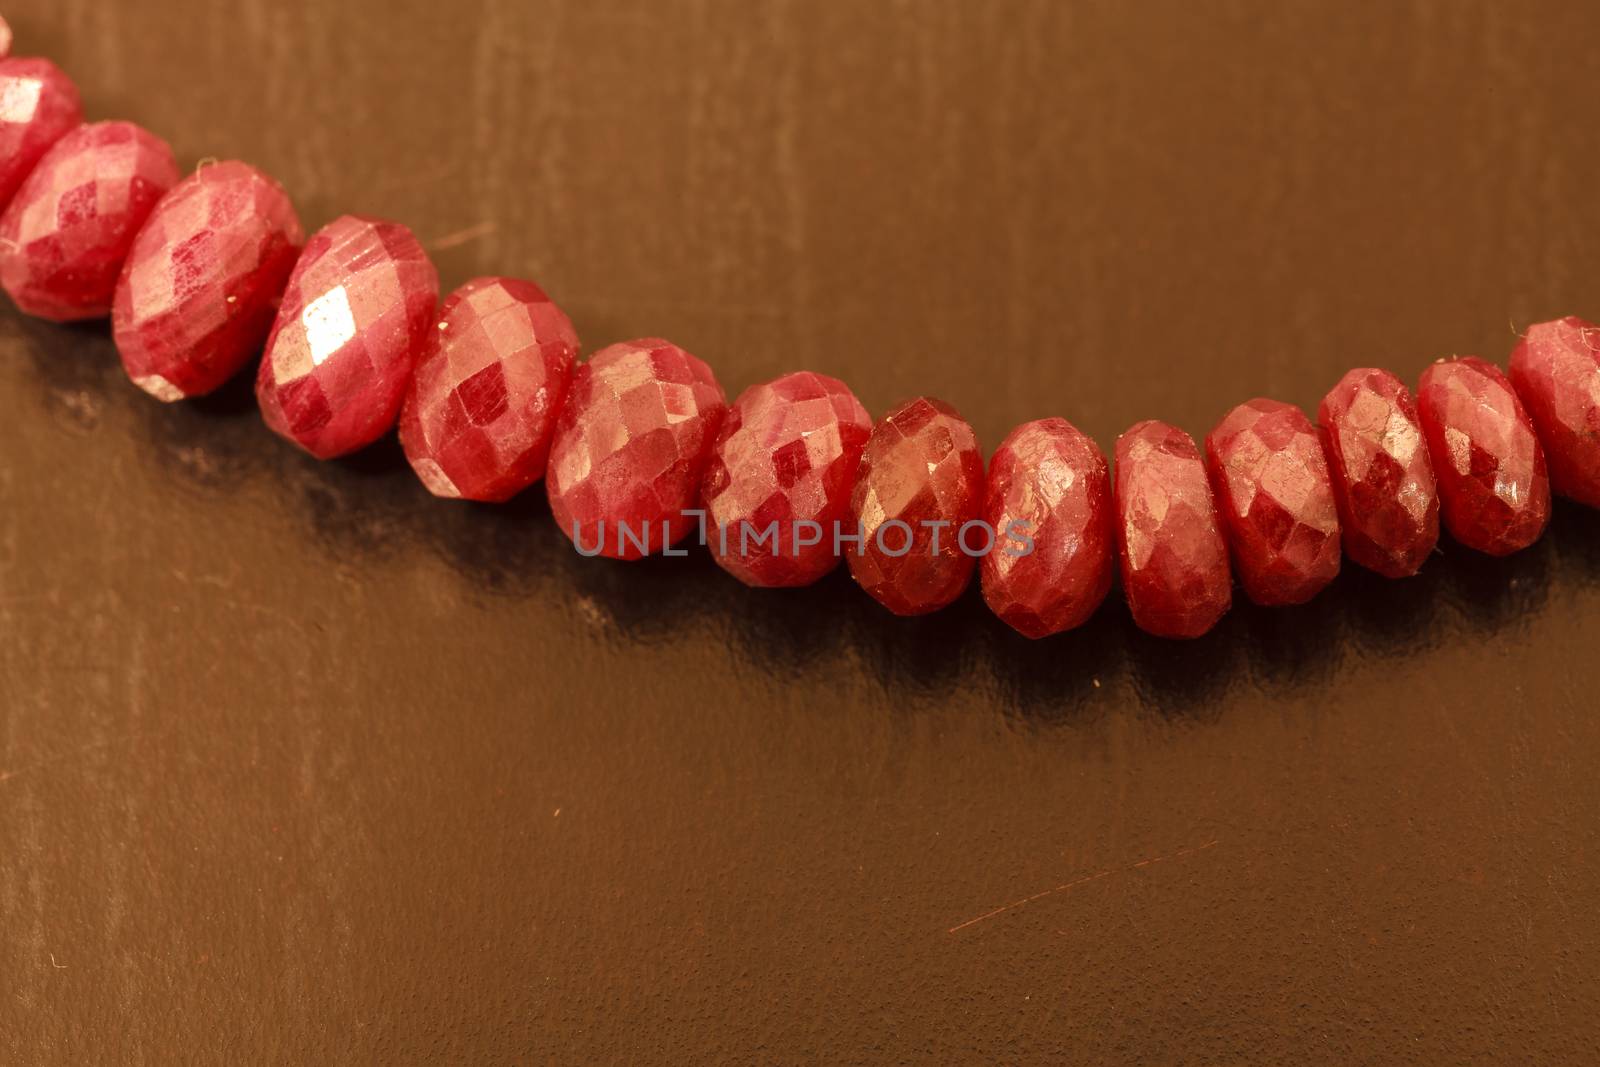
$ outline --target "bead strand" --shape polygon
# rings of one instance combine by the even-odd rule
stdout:
[[[113,341],[132,382],[169,403],[215,391],[257,357],[256,394],[267,426],[318,459],[349,454],[395,429],[419,481],[436,496],[501,503],[543,478],[553,517],[581,553],[629,560],[670,550],[701,524],[718,565],[751,587],[804,586],[838,566],[844,540],[853,579],[896,615],[932,612],[958,599],[977,571],[988,606],[1016,631],[1035,639],[1083,625],[1104,601],[1117,568],[1135,623],[1155,636],[1193,639],[1209,631],[1231,607],[1234,579],[1257,605],[1304,604],[1335,579],[1343,557],[1390,579],[1416,574],[1445,528],[1465,547],[1500,556],[1532,545],[1549,522],[1553,492],[1600,507],[1600,328],[1572,316],[1531,327],[1512,351],[1509,376],[1476,356],[1437,361],[1422,373],[1416,398],[1389,370],[1352,369],[1321,399],[1315,426],[1298,407],[1260,397],[1230,410],[1199,446],[1184,430],[1156,421],[1139,422],[1116,440],[1113,466],[1091,439],[1060,417],[1026,422],[1008,434],[985,468],[975,432],[948,403],[918,396],[874,422],[844,382],[805,371],[746,388],[730,406],[710,366],[665,339],[613,343],[579,365],[579,341],[567,317],[534,283],[503,277],[474,278],[439,302],[437,272],[411,231],[396,222],[344,215],[306,239],[290,199],[274,180],[243,162],[208,162],[181,180],[167,143],[130,122],[85,123],[76,86],[47,59],[9,58],[11,30],[0,18],[0,99],[31,102],[0,114],[0,282],[23,313],[59,321],[111,317]],[[748,540],[776,522],[776,536]]]

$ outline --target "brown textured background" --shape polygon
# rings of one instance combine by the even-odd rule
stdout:
[[[989,618],[976,593],[941,616],[895,621],[839,576],[798,594],[747,592],[699,555],[631,566],[579,559],[551,525],[541,491],[500,510],[432,501],[389,443],[350,461],[318,465],[267,434],[244,387],[181,408],[158,405],[126,384],[105,331],[25,321],[6,305],[0,325],[0,1053],[3,1062],[875,1062],[945,1060],[1545,1061],[1591,1054],[1600,1036],[1600,717],[1600,516],[1563,506],[1538,547],[1500,563],[1445,545],[1419,578],[1397,585],[1351,571],[1304,610],[1236,610],[1208,640],[1180,647],[1141,638],[1116,602],[1076,635],[1031,645]],[[536,278],[569,310],[587,346],[660,333],[708,359],[730,392],[797,367],[843,376],[875,413],[918,391],[952,400],[991,448],[1019,420],[1062,413],[1108,446],[1136,418],[1165,417],[1201,434],[1234,402],[1263,393],[1311,407],[1348,365],[1381,363],[1410,378],[1443,353],[1506,357],[1516,327],[1569,312],[1600,318],[1600,12],[1591,4],[808,2],[26,0],[6,6],[22,52],[52,55],[77,78],[92,116],[132,118],[169,137],[187,167],[206,156],[246,158],[282,178],[311,228],[348,209],[406,220],[434,250],[447,288],[490,270]]]

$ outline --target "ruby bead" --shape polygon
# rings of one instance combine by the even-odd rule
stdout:
[[[1135,622],[1145,631],[1161,637],[1194,638],[1210,630],[1231,607],[1231,579],[1227,548],[1218,524],[1206,468],[1192,437],[1176,427],[1154,420],[1137,423],[1118,439],[1115,450],[1114,496],[1123,587]]]
[[[1234,407],[1206,438],[1206,454],[1216,508],[1240,582],[1250,599],[1261,606],[1300,605],[1313,597],[1337,576],[1341,559],[1339,521],[1326,461],[1314,426],[1298,407],[1259,397]]]
[[[580,342],[567,316],[532,282],[490,276],[470,281],[446,297],[436,330],[430,332],[417,361],[399,421],[399,437],[409,462],[425,486],[436,496],[502,503],[543,476],[556,420],[566,396]]]
[[[788,587],[812,584],[838,565],[834,534],[847,511],[855,474],[873,426],[869,414],[843,382],[815,372],[795,372],[746,389],[731,406],[713,447],[701,490],[710,530],[716,531],[712,554],[724,569],[750,586]]]
[[[0,217],[0,283],[24,313],[58,321],[103,317],[111,312],[117,278],[138,230],[161,196],[180,179],[172,153],[164,141],[130,122],[104,122],[77,127],[50,147]]]
[[[986,472],[975,432],[951,406],[937,399],[916,398],[892,410],[875,426],[862,455],[851,497],[850,520],[862,542],[850,547],[849,564],[853,577],[867,592],[896,615],[916,615],[934,611],[954,601],[968,585],[978,556],[991,548],[980,529],[966,530],[967,525],[981,519]]]
[[[9,203],[28,175],[50,147],[84,121],[76,85],[54,64],[45,58],[0,58],[0,209]]]
[[[1096,443],[1062,418],[1050,418],[1024,423],[1007,436],[990,459],[983,519],[996,533],[996,546],[981,559],[980,574],[984,598],[996,615],[1026,637],[1038,638],[1079,626],[1091,616],[1108,594],[1112,580],[1114,524],[1109,467]]]
[[[566,403],[557,422],[546,474],[547,495],[556,523],[584,554],[632,560],[671,547],[699,525],[696,510],[702,477],[727,408],[725,394],[707,365],[677,346],[661,339],[644,339],[608,346],[575,370]]]
[[[1498,557],[1531,545],[1540,536],[1549,518],[1551,502],[1545,456],[1530,419],[1511,386],[1499,369],[1479,358],[1470,356],[1438,361],[1424,371],[1418,388],[1419,416],[1437,475],[1445,525],[1456,539],[1467,546]]]
[[[1512,351],[1509,377],[1535,427],[1547,458],[1551,483],[1557,493],[1591,507],[1600,507],[1600,328],[1575,316],[1532,326]]]
[[[174,186],[159,200],[135,238],[118,281],[113,302],[113,333],[124,367],[135,384],[165,402],[212,392],[234,375],[261,347],[304,235],[297,217],[281,186],[258,170],[238,161],[208,164]]]
[[[1390,578],[1414,575],[1436,546],[1439,529],[1439,504],[1435,474],[1410,391],[1395,375],[1382,369],[1360,368],[1349,371],[1323,398],[1318,411],[1319,432],[1327,458],[1341,525],[1344,551],[1354,562]]]
[[[438,274],[415,236],[402,224],[346,214],[311,236],[289,279],[258,373],[255,392],[268,427],[317,458],[328,459],[353,452],[375,441],[394,425],[411,378],[415,360],[434,320],[438,297]]]

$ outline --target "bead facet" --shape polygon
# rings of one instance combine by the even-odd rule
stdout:
[[[1545,456],[1530,419],[1505,376],[1494,365],[1470,356],[1438,361],[1424,370],[1417,393],[1420,419],[1438,480],[1444,521],[1452,536],[1464,545],[1492,555],[1504,556],[1532,544],[1541,534],[1549,518],[1551,502]]]
[[[1546,455],[1552,487],[1557,493],[1591,507],[1600,507],[1600,327],[1575,316],[1532,326],[1514,348],[1510,362],[1510,380],[1532,420]]]
[[[488,276],[470,281],[445,298],[436,329],[431,331],[417,360],[400,418],[399,437],[409,462],[427,488],[437,496],[502,503],[543,476],[556,420],[567,393],[580,342],[567,316],[532,282]]]
[[[1193,638],[1208,632],[1231,607],[1231,579],[1227,549],[1218,525],[1205,465],[1192,438],[1180,429],[1151,419],[1135,424],[1118,439],[1115,451],[1114,494],[1122,583],[1134,620],[1143,630],[1160,637]]]
[[[651,338],[611,345],[577,367],[555,431],[546,472],[546,487],[552,513],[559,527],[584,554],[631,560],[671,547],[698,526],[695,511],[704,470],[727,408],[724,392],[707,364],[665,340]]]
[[[1312,423],[1297,406],[1259,397],[1234,407],[1206,438],[1206,456],[1217,511],[1229,545],[1235,572],[1249,599],[1262,606],[1304,604],[1338,575],[1341,556],[1337,509],[1321,444]]]
[[[231,161],[206,165],[171,188],[156,204],[136,236],[119,278],[113,302],[113,335],[125,368],[133,382],[160,400],[171,401],[212,392],[239,371],[260,350],[303,239],[303,231],[288,197],[277,183],[253,166]]]
[[[416,356],[434,321],[438,297],[437,271],[410,230],[397,223],[347,214],[312,235],[292,272],[257,375],[256,393],[267,426],[319,459],[342,456],[373,443],[394,425],[410,379]]]
[[[978,556],[988,550],[982,530],[968,531],[966,526],[981,518],[985,480],[982,453],[974,432],[953,407],[939,400],[923,397],[901,404],[877,423],[862,454],[850,505],[850,534],[861,534],[861,544],[846,546],[851,573],[860,586],[896,615],[916,615],[932,612],[953,602],[968,586]]]
[[[1387,577],[1398,578],[1414,575],[1438,543],[1439,503],[1435,473],[1410,391],[1395,375],[1382,369],[1360,368],[1348,372],[1323,398],[1318,411],[1319,429],[1337,502],[1345,552],[1355,562]]]
[[[0,283],[23,312],[59,322],[110,315],[117,279],[136,234],[159,198],[180,179],[172,153],[164,141],[130,122],[103,122],[77,127],[50,147],[0,217]]]
[[[795,372],[746,389],[730,408],[719,433],[703,480],[702,495],[714,559],[726,570],[748,585],[764,587],[803,586],[817,581],[838,564],[833,535],[847,512],[855,474],[873,426],[869,415],[848,387],[838,379],[811,372]]]
[[[1114,525],[1110,475],[1107,461],[1095,442],[1062,418],[1047,418],[1022,424],[1008,435],[990,459],[983,519],[996,533],[996,547],[982,558],[980,574],[984,599],[999,618],[1027,637],[1038,638],[1081,626],[1102,603],[1112,584]]]
[[[45,58],[0,58],[0,209],[8,204],[27,176],[49,148],[84,120],[77,86],[55,65]]]

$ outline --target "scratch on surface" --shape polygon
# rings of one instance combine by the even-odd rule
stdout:
[[[491,219],[478,224],[447,234],[430,242],[429,251],[439,251],[458,247],[476,239],[493,234],[497,229],[499,224]]]
[[[957,924],[948,929],[947,933],[953,934],[971,926],[1046,897],[1121,873],[1194,854],[1217,845],[1219,840],[1214,839],[1205,843],[1166,854],[1149,858],[1123,866],[1111,868],[1064,883],[1009,903]]]

